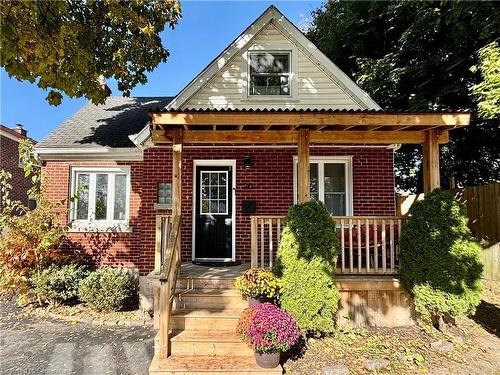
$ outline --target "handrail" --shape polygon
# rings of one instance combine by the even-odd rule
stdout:
[[[181,215],[176,215],[173,218],[168,240],[166,247],[164,262],[162,263],[159,277],[160,285],[159,316],[159,353],[160,359],[166,359],[169,354],[169,334],[170,318],[176,282],[181,262],[180,249],[180,243]]]
[[[154,270],[155,274],[159,275],[161,271],[161,266],[164,261],[166,248],[167,247],[170,230],[171,222],[171,215],[161,214],[156,214],[155,233],[155,263]]]

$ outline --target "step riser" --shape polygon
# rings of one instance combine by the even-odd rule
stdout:
[[[230,335],[236,340],[231,342],[219,342],[199,341],[195,341],[187,339],[171,340],[170,343],[170,349],[169,351],[170,355],[187,356],[234,356],[253,357],[254,355],[253,350],[247,346],[244,342],[237,341],[238,337],[232,332],[228,332],[224,335]],[[154,340],[155,354],[159,354],[159,338],[157,335]]]
[[[193,371],[178,371],[158,370],[150,368],[149,370],[149,374],[162,375],[259,375],[282,374],[281,366],[277,372],[275,369],[270,370],[268,369],[263,369],[260,371],[253,370],[251,371]]]
[[[238,321],[238,318],[220,318],[200,317],[178,316],[171,316],[171,321],[170,328],[174,330],[194,330],[207,331],[214,332],[212,331],[232,332],[234,333],[236,329]]]
[[[186,355],[193,356],[238,356],[253,357],[254,355],[253,351],[244,343],[234,342],[235,343],[219,342],[195,342],[171,341],[171,355],[186,356]]]
[[[208,308],[227,308],[242,309],[248,307],[248,302],[239,296],[191,296],[186,294],[184,295],[176,295],[174,302],[174,308],[182,308],[180,309],[189,308],[201,309]]]
[[[176,285],[176,291],[182,291],[188,289],[205,289],[203,288],[212,289],[234,289],[234,279],[224,279],[216,278],[212,279],[206,278],[186,278],[178,277]]]

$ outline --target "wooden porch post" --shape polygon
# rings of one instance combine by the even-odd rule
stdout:
[[[424,193],[428,193],[435,189],[440,187],[439,146],[438,140],[439,136],[436,130],[430,130],[426,131],[425,140],[423,147],[423,167],[424,189]]]
[[[172,150],[173,151],[172,158],[172,218],[176,216],[181,214],[182,208],[182,186],[181,182],[182,178],[182,157],[183,135],[183,129],[179,128],[173,129]]]
[[[310,200],[310,161],[309,148],[310,138],[309,129],[299,129],[298,150],[298,202],[302,203],[306,202]]]
[[[179,128],[173,130],[172,149],[172,219],[181,214],[182,206],[182,187],[181,183],[182,169],[182,156],[183,134],[183,130]],[[172,289],[170,274],[167,279],[160,279],[159,314],[159,336],[160,342],[159,349],[159,359],[166,359],[169,355],[169,334],[171,302],[169,297]],[[177,247],[175,251],[180,254],[181,239],[175,241]],[[182,219],[179,223],[179,234]],[[164,261],[168,262],[171,260],[165,259]],[[174,283],[176,279],[174,276]]]

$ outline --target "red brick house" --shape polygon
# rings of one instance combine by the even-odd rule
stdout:
[[[31,179],[30,177],[25,177],[23,166],[19,153],[19,144],[21,140],[27,139],[34,143],[37,143],[27,136],[27,131],[18,123],[13,129],[0,124],[0,170],[4,170],[12,174],[12,178],[10,182],[12,186],[11,199],[20,201],[27,206],[29,203],[27,192],[32,186]],[[0,200],[0,211],[2,207],[1,198]]]
[[[272,264],[284,215],[292,204],[310,199],[321,199],[336,218],[343,248],[338,267],[339,274],[358,275],[359,284],[346,280],[340,286],[345,304],[341,309],[347,314],[359,314],[364,323],[384,325],[406,324],[408,313],[401,313],[389,322],[386,308],[382,309],[370,293],[369,284],[391,294],[391,306],[407,311],[406,298],[393,277],[397,274],[397,240],[403,218],[396,217],[393,163],[394,150],[402,143],[424,144],[425,185],[427,192],[439,185],[438,145],[447,141],[449,129],[469,124],[469,113],[417,113],[384,111],[274,7],[270,7],[175,97],[126,98],[110,97],[103,106],[87,105],[39,143],[37,150],[49,178],[47,192],[52,199],[66,198],[82,184],[89,187],[62,220],[74,221],[70,236],[74,244],[94,254],[103,263],[137,269],[142,278],[160,279],[156,293],[160,331],[158,353],[163,361],[168,354],[169,323],[178,270],[182,262],[187,263],[178,280],[196,282],[206,272],[189,268],[188,262],[213,265],[241,263],[268,267]],[[389,279],[365,279],[367,275],[389,275]]]

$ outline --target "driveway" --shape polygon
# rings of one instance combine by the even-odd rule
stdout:
[[[119,374],[147,374],[149,363],[153,355],[153,341],[154,333],[153,328],[112,326],[98,326],[90,324],[65,322],[17,314],[17,309],[10,304],[0,303],[0,374],[45,375],[81,374],[90,375]]]

